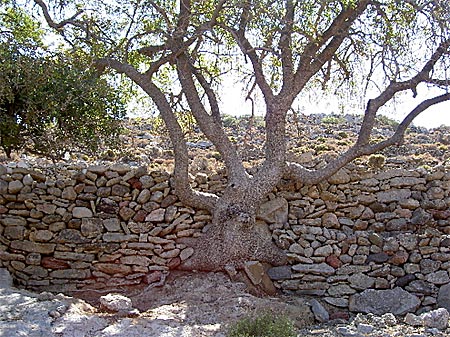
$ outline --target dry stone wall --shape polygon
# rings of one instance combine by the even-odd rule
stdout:
[[[434,171],[394,169],[374,173],[363,167],[351,166],[318,185],[310,186],[283,181],[261,207],[258,218],[269,225],[275,243],[288,253],[290,265],[268,269],[268,274],[277,288],[297,294],[319,296],[332,306],[373,313],[381,308],[368,308],[369,303],[386,302],[394,296],[402,299],[408,308],[399,308],[399,313],[442,306],[450,310],[450,172],[438,167]],[[157,171],[148,172],[146,168],[121,165],[84,167],[77,165],[41,169],[20,165],[0,166],[0,258],[2,265],[8,268],[18,283],[26,287],[54,291],[109,288],[140,284],[152,284],[162,281],[165,273],[193,255],[192,248],[178,242],[179,237],[199,237],[212,217],[207,213],[184,206],[173,193],[169,174]],[[191,181],[200,190],[220,192],[226,184],[226,178],[219,174],[208,176],[200,172]]]

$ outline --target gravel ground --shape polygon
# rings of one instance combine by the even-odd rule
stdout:
[[[347,320],[336,320],[326,323],[316,324],[307,298],[285,297],[260,298],[247,293],[244,284],[231,282],[224,274],[217,273],[179,274],[170,276],[163,287],[157,288],[128,290],[127,297],[131,299],[134,310],[126,312],[107,312],[99,307],[100,293],[86,293],[78,294],[85,299],[47,293],[36,294],[12,287],[9,275],[4,269],[0,269],[0,337],[135,337],[150,336],[173,337],[225,337],[228,325],[248,315],[267,310],[285,314],[291,318],[299,330],[298,336],[349,337],[419,337],[434,336],[439,337],[450,336],[450,329],[443,331],[434,328],[414,327],[402,323],[402,318],[397,318],[390,314],[379,316],[358,314]]]

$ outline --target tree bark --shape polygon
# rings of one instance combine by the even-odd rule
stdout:
[[[217,271],[224,270],[228,265],[238,269],[242,269],[245,262],[255,260],[275,266],[287,264],[287,258],[285,253],[275,245],[267,224],[256,221],[256,212],[259,202],[254,202],[250,204],[244,200],[245,194],[237,192],[233,193],[228,192],[226,196],[219,199],[213,212],[213,218],[206,232],[198,239],[184,239],[179,242],[187,243],[194,248],[194,255],[187,260],[183,262],[179,269],[186,270]]]

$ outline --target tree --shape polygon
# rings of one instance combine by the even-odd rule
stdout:
[[[6,5],[0,21],[2,28],[0,51],[2,61],[0,68],[0,144],[9,157],[13,150],[21,150],[59,159],[66,153],[79,152],[93,154],[101,143],[114,144],[120,131],[119,121],[125,114],[125,103],[122,92],[111,85],[94,70],[89,70],[87,66],[78,60],[75,62],[74,55],[61,51],[49,53],[43,43],[43,33],[39,26],[22,9]]]
[[[168,129],[175,153],[174,183],[179,198],[188,205],[209,210],[213,216],[211,228],[195,244],[195,254],[181,267],[203,270],[219,270],[230,264],[238,268],[247,260],[257,260],[277,265],[286,263],[285,255],[273,243],[267,231],[258,227],[255,219],[259,205],[282,179],[293,179],[304,184],[315,184],[332,175],[356,158],[377,152],[387,147],[401,143],[406,129],[415,117],[431,106],[450,99],[448,75],[450,37],[449,30],[449,5],[447,1],[344,0],[310,1],[236,0],[204,1],[187,0],[173,1],[117,1],[99,2],[34,0],[50,26],[63,35],[75,47],[96,58],[96,67],[101,70],[111,68],[132,80],[148,95],[157,107]],[[364,106],[364,116],[358,139],[349,149],[320,169],[311,171],[296,163],[287,162],[286,117],[296,99],[301,99],[304,92],[311,90],[352,90],[359,97],[377,92]],[[253,81],[249,87],[262,93],[265,109],[265,158],[252,176],[245,169],[236,147],[228,138],[222,126],[218,85],[223,73],[231,69]],[[189,162],[186,143],[175,113],[180,104],[192,113],[205,136],[209,138],[223,159],[227,170],[228,184],[221,196],[194,191],[188,183]],[[407,115],[390,138],[380,142],[370,139],[377,113],[401,93],[411,92],[413,96],[427,85],[444,89],[443,93],[422,101]],[[62,16],[54,9],[63,7]]]

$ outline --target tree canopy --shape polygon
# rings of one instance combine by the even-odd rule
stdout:
[[[182,0],[178,1],[136,0],[83,1],[79,0],[33,0],[50,27],[61,34],[78,53],[92,59],[99,71],[112,69],[125,75],[148,95],[165,121],[175,152],[175,183],[178,196],[187,204],[208,209],[213,213],[213,228],[202,242],[205,253],[199,253],[190,261],[197,261],[204,268],[217,268],[228,263],[252,258],[279,264],[282,259],[262,235],[254,235],[255,217],[258,206],[282,178],[294,179],[306,184],[316,183],[330,176],[357,157],[374,153],[388,146],[401,143],[406,130],[414,118],[431,106],[450,99],[449,86],[450,8],[448,1],[344,0],[303,1],[243,0]],[[358,139],[349,149],[319,169],[311,171],[297,163],[287,161],[286,117],[293,104],[311,90],[342,94],[350,100],[365,102],[359,105],[364,117]],[[228,73],[248,83],[248,97],[258,94],[262,97],[265,116],[265,160],[257,166],[254,175],[248,174],[236,149],[222,128],[220,101],[220,82]],[[178,122],[176,113],[181,110],[191,112],[202,131],[220,153],[227,169],[228,187],[221,196],[194,191],[189,184],[189,159],[183,133]],[[391,138],[380,141],[371,138],[377,113],[403,92],[413,96],[428,85],[442,90],[433,97],[417,103],[416,108],[408,112]],[[205,247],[214,245],[214,251]]]
[[[46,49],[43,39],[44,33],[37,23],[21,8],[6,4],[2,6],[5,10],[0,19],[2,29],[0,51],[2,62],[0,66],[0,144],[9,156],[13,150],[23,150],[57,159],[61,158],[64,154],[73,152],[94,153],[100,144],[105,143],[111,144],[116,141],[120,128],[118,122],[125,114],[125,102],[122,93],[98,75],[97,71],[88,68],[85,60],[79,59],[76,55],[61,50],[51,52]]]

